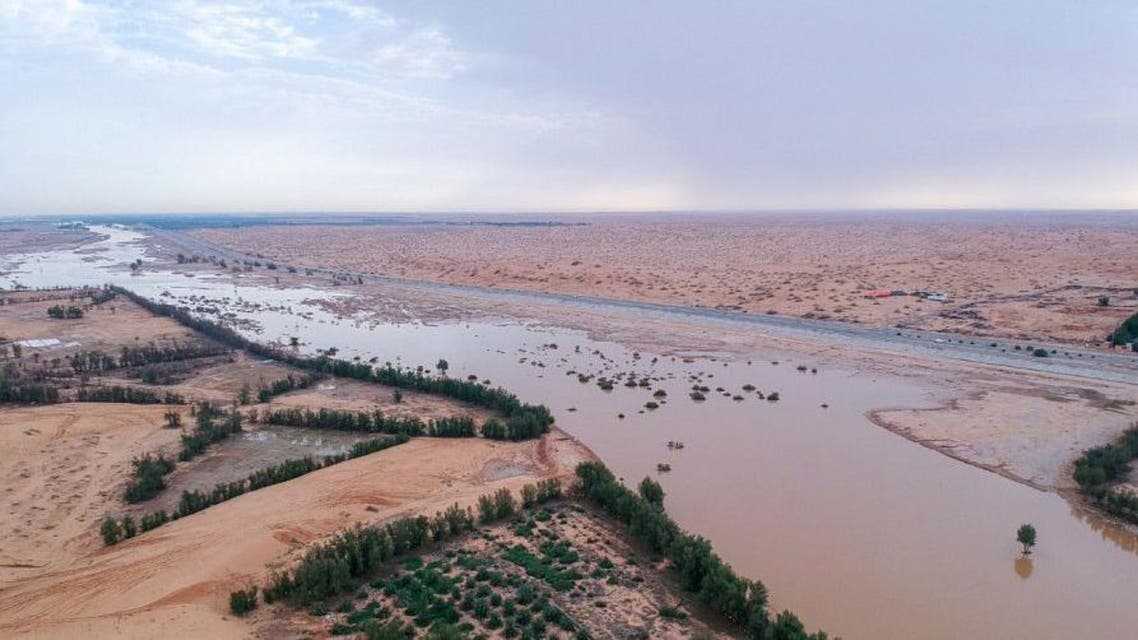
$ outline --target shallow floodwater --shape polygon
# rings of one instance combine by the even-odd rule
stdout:
[[[647,474],[658,478],[667,492],[667,509],[683,527],[707,537],[740,573],[766,582],[776,607],[794,609],[809,626],[848,638],[1057,638],[1132,637],[1138,626],[1138,609],[1131,602],[1138,589],[1138,544],[1130,533],[1075,512],[1060,496],[1031,489],[909,442],[871,424],[864,415],[871,408],[926,405],[926,391],[909,383],[853,370],[823,368],[816,374],[796,370],[816,363],[784,354],[755,353],[747,360],[689,362],[629,351],[618,345],[594,341],[577,332],[533,325],[476,323],[371,325],[337,318],[302,301],[328,295],[316,289],[263,287],[255,277],[237,279],[150,272],[135,277],[120,266],[141,255],[132,232],[114,231],[99,253],[68,252],[22,257],[9,278],[30,286],[117,282],[154,298],[188,300],[258,324],[260,341],[299,337],[307,350],[337,346],[341,355],[428,366],[445,357],[454,376],[479,375],[553,409],[560,427],[590,446],[616,473],[633,485]],[[624,372],[651,379],[651,389],[623,387],[624,377],[607,393],[592,381],[578,382],[578,374],[614,377]],[[1041,539],[1031,561],[1021,560],[1013,532],[1026,520],[1035,524]],[[741,389],[748,383],[765,393],[778,391],[782,399],[773,403]],[[656,389],[667,391],[665,402],[656,410],[643,409]],[[693,383],[711,388],[704,403],[687,397]],[[717,386],[744,398],[740,402],[714,392]],[[671,472],[657,474],[656,464],[670,463]],[[668,449],[668,440],[684,442],[683,450]],[[108,257],[107,261],[83,261],[93,255]]]

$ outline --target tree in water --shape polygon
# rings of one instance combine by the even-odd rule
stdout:
[[[1023,551],[1024,555],[1030,555],[1032,547],[1036,544],[1037,535],[1036,530],[1033,525],[1029,523],[1025,523],[1018,528],[1017,533],[1017,540],[1023,547]]]

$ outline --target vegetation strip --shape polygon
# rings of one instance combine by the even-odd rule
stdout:
[[[197,491],[184,491],[177,510],[172,516],[162,509],[143,516],[137,526],[132,515],[126,515],[120,521],[109,516],[102,522],[100,530],[105,544],[111,545],[179,518],[184,517],[252,491],[288,481],[315,471],[349,460],[367,455],[408,442],[410,437],[402,434],[362,441],[354,444],[347,453],[325,456],[321,461],[310,457],[286,460],[278,464],[251,473],[247,478],[235,482],[219,483],[208,493]],[[135,461],[136,475],[140,479],[131,486],[146,484],[135,491],[152,491],[148,497],[155,495],[165,487],[162,477],[172,469],[172,462],[159,456],[156,460],[147,456]],[[130,499],[132,490],[128,487],[127,501],[137,502]]]
[[[255,355],[276,360],[307,371],[331,375],[453,398],[501,413],[506,417],[501,434],[494,430],[499,439],[521,440],[539,437],[548,431],[553,422],[553,417],[547,406],[524,404],[513,394],[500,387],[494,388],[469,380],[463,380],[442,376],[428,376],[423,371],[404,369],[388,364],[382,367],[374,367],[368,363],[339,360],[325,356],[314,358],[303,357],[247,339],[231,328],[193,315],[185,309],[150,300],[122,287],[108,285],[109,289],[126,297],[154,314],[164,316],[233,348],[245,350]]]
[[[179,394],[168,391],[161,395],[154,391],[132,387],[118,386],[81,387],[77,392],[76,402],[124,403],[135,404],[155,404],[182,405],[186,404],[185,398]]]
[[[399,416],[388,416],[378,409],[371,411],[351,411],[322,408],[316,411],[298,408],[274,409],[266,408],[254,417],[257,421],[267,424],[283,426],[336,430],[353,432],[405,434],[411,436],[454,437],[474,437],[476,433],[474,420],[467,416],[445,417],[424,421],[417,417]]]
[[[703,538],[686,533],[667,515],[662,506],[662,493],[657,494],[658,485],[641,484],[643,496],[625,487],[601,462],[583,462],[575,470],[584,497],[627,526],[630,535],[665,557],[678,572],[684,587],[731,622],[741,627],[748,638],[767,640],[824,640],[828,636],[822,631],[809,635],[796,615],[786,610],[772,620],[768,610],[767,591],[762,583],[741,578],[713,552],[710,543]]]
[[[1091,498],[1095,504],[1110,514],[1131,523],[1138,524],[1138,495],[1131,491],[1112,487],[1113,483],[1125,477],[1130,472],[1130,464],[1138,455],[1138,423],[1128,429],[1114,443],[1090,449],[1084,452],[1075,462],[1074,478],[1083,493]]]

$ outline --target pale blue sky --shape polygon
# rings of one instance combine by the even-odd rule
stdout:
[[[1138,2],[1015,1],[701,2],[372,2],[348,0],[277,2],[0,0],[0,214],[183,211],[505,211],[819,208],[1138,208]]]

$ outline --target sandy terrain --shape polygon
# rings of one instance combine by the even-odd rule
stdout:
[[[479,495],[502,486],[514,489],[539,477],[566,473],[589,453],[556,432],[540,441],[512,445],[479,440],[418,439],[402,446],[348,462],[237,498],[110,548],[100,547],[94,526],[75,531],[75,537],[54,544],[50,551],[56,558],[49,568],[24,570],[0,582],[0,636],[67,637],[124,633],[126,637],[151,637],[158,633],[180,637],[243,637],[251,631],[246,624],[232,622],[226,612],[228,591],[245,583],[262,581],[273,563],[287,562],[288,553],[359,520],[370,522],[408,513],[432,513],[453,502],[472,503]],[[487,471],[505,464],[517,470],[515,476],[486,478]]]
[[[121,296],[96,307],[84,299],[85,317],[80,320],[56,320],[48,317],[47,309],[56,304],[69,305],[67,299],[21,302],[27,297],[41,294],[3,293],[3,298],[7,301],[0,316],[0,339],[5,341],[20,340],[53,340],[59,343],[44,347],[24,347],[23,359],[36,361],[63,358],[75,352],[95,350],[117,355],[122,346],[144,346],[150,343],[167,344],[176,342],[184,344],[200,340],[195,334],[169,318],[155,316]]]
[[[587,225],[539,227],[439,225],[348,227],[259,227],[191,232],[200,239],[292,264],[449,282],[704,306],[758,313],[777,313],[886,325],[899,325],[1025,339],[1042,337],[1075,343],[1098,342],[1123,319],[1138,310],[1138,222],[1124,218],[1036,217],[988,214],[988,219],[867,214],[853,217],[724,217],[713,220],[673,217],[590,217]],[[863,294],[874,288],[946,292],[955,296],[948,305],[903,296],[868,301]],[[1111,306],[1098,306],[1099,296],[1110,297]]]
[[[0,573],[4,580],[21,577],[31,569],[50,571],[66,563],[66,557],[96,551],[103,545],[94,538],[99,521],[120,502],[119,493],[128,476],[132,457],[177,441],[177,432],[160,428],[164,406],[70,403],[43,407],[0,409],[0,476],[3,480],[3,513],[0,522]]]
[[[970,392],[933,409],[892,409],[871,412],[870,417],[876,424],[958,459],[1041,489],[1076,489],[1069,464],[1084,450],[1111,441],[1134,420],[1135,395],[1123,389],[1113,390],[1119,395],[1112,398],[1093,388],[1069,386],[1059,383],[1048,385],[1036,380],[1027,386],[1004,380],[988,385],[973,385]]]

